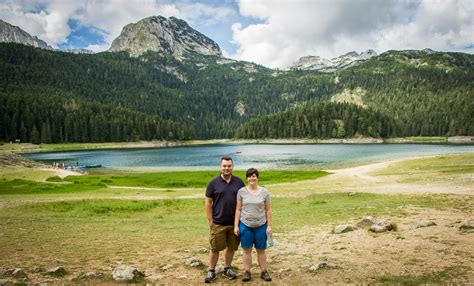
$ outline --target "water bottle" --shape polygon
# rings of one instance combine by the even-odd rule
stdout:
[[[274,246],[274,242],[272,236],[273,235],[269,235],[267,239],[267,247],[272,247]]]

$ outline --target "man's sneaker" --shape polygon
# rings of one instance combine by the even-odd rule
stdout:
[[[215,280],[216,276],[216,275],[215,271],[213,271],[209,270],[207,274],[205,279],[205,283],[211,283]]]
[[[247,282],[251,280],[251,275],[250,271],[245,271],[243,275],[242,281],[245,282]]]
[[[230,280],[236,279],[237,277],[236,273],[232,270],[233,269],[229,267],[225,267],[223,272],[223,276],[229,279]]]
[[[262,280],[263,279],[265,281],[270,282],[268,281],[272,281],[272,280],[268,272],[267,271],[263,271],[260,276]]]

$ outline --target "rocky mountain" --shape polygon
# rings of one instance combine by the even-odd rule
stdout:
[[[47,43],[40,39],[35,36],[32,36],[28,33],[17,26],[12,25],[0,19],[0,42],[10,42],[28,45],[45,49],[53,49]]]
[[[94,51],[82,48],[75,48],[73,49],[58,50],[60,51],[67,52],[77,54],[92,54],[96,53]]]
[[[309,56],[301,57],[295,64],[290,67],[290,69],[299,70],[311,70],[323,72],[332,72],[354,66],[366,61],[371,58],[377,56],[377,54],[374,50],[370,49],[366,51],[359,54],[357,52],[353,51],[332,59],[328,59],[322,58],[318,56]]]
[[[173,56],[181,60],[187,53],[195,53],[203,55],[207,55],[222,56],[222,53],[217,43],[192,28],[183,20],[178,19],[174,17],[166,18],[162,16],[153,16],[140,20],[139,22],[126,25],[119,36],[113,41],[111,46],[108,51],[112,52],[121,51],[127,51],[133,56],[138,56],[148,51],[156,51],[165,53]]]
[[[274,70],[251,63],[224,58],[215,43],[176,18],[151,17],[124,28],[124,33],[115,41],[111,50],[128,50],[131,54],[110,52],[82,55],[34,48],[23,44],[0,42],[0,80],[0,141],[9,142],[20,138],[22,142],[111,142],[164,139],[215,138],[231,138],[237,136],[248,138],[341,138],[364,135],[374,137],[474,135],[472,112],[472,100],[474,76],[474,55],[427,50],[388,51],[378,55],[370,50],[361,54],[352,52],[331,60],[325,60],[317,57],[302,59],[298,66],[303,70]],[[319,71],[339,70],[337,73],[323,73]]]

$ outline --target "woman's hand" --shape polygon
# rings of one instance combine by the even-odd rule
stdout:
[[[241,235],[240,234],[239,227],[238,226],[234,226],[234,234],[237,236]]]
[[[272,230],[271,226],[267,226],[267,230],[266,231],[267,235],[272,235]]]

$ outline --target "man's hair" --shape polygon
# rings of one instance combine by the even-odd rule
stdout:
[[[258,179],[259,177],[259,172],[258,170],[254,168],[251,168],[247,170],[246,174],[246,178],[248,178],[252,176],[254,173],[257,177]]]
[[[225,156],[221,157],[221,164],[223,160],[230,161],[234,162],[233,161],[232,158],[228,156]]]

